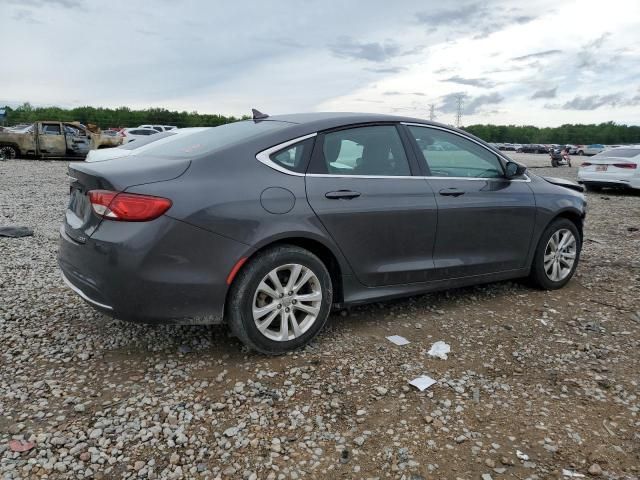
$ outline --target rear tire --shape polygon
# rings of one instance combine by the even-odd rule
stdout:
[[[579,262],[582,243],[577,227],[573,222],[565,218],[558,218],[547,227],[540,238],[534,257],[529,278],[534,285],[544,290],[553,290],[561,288],[569,282],[575,271]],[[560,248],[554,248],[554,244]]]
[[[598,185],[596,185],[584,183],[583,185],[587,191],[600,192],[602,189],[602,187]]]
[[[234,281],[229,293],[227,305],[227,318],[231,331],[250,349],[269,355],[279,355],[299,348],[310,342],[324,326],[328,318],[332,303],[332,284],[330,275],[326,267],[318,257],[309,251],[293,245],[282,245],[260,252],[243,267]],[[290,280],[295,275],[295,281]]]
[[[552,159],[551,162],[552,167],[556,168],[560,165],[559,164],[558,160]]]

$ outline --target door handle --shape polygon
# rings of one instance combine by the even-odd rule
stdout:
[[[327,192],[324,196],[328,199],[351,199],[359,197],[361,194],[358,192],[347,190],[340,190],[338,191]]]
[[[443,196],[450,196],[457,197],[465,194],[465,191],[455,188],[450,188],[446,189],[439,190],[439,194]]]

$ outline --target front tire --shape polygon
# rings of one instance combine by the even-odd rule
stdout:
[[[582,243],[576,224],[565,218],[560,218],[555,220],[545,229],[539,241],[531,268],[530,279],[537,287],[547,290],[553,290],[561,288],[569,282],[573,275],[578,264]]]
[[[249,348],[265,354],[276,355],[300,348],[310,342],[319,332],[325,324],[329,315],[332,303],[332,284],[330,275],[326,267],[318,257],[309,251],[293,245],[282,245],[260,252],[245,265],[236,278],[229,293],[228,310],[228,321],[231,331]]]
[[[17,148],[11,145],[1,145],[0,148],[0,156],[1,156],[5,159],[9,159],[9,160],[17,158],[18,154],[18,152]]]

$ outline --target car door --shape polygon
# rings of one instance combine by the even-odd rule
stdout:
[[[85,157],[90,149],[91,143],[91,139],[88,131],[77,125],[69,124],[63,124],[65,135],[66,150],[71,155]]]
[[[436,279],[447,279],[517,270],[525,267],[535,222],[536,209],[535,198],[527,176],[511,180],[504,176],[504,166],[497,154],[477,141],[452,130],[433,126],[407,125],[407,129],[417,148],[419,160],[426,176],[426,181],[434,192],[438,207],[437,232],[433,255]]]
[[[40,153],[44,156],[64,156],[66,153],[66,144],[65,137],[62,131],[62,125],[58,122],[42,122],[39,127],[38,144]]]
[[[419,176],[412,176],[412,169],[418,173],[413,152],[405,150],[398,125],[387,124],[351,127],[319,134],[315,144],[310,166],[306,176],[307,197],[310,205],[349,263],[359,281],[368,286],[378,286],[430,281],[434,266],[431,256],[435,239],[437,211],[434,194]]]

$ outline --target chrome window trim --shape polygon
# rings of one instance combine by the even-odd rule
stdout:
[[[509,179],[505,177],[456,177],[420,176],[388,176],[366,175],[331,174],[306,174],[307,177],[322,178],[352,178],[375,179],[408,179],[431,180],[457,180],[480,181],[499,181],[522,182],[531,182],[531,179],[525,174],[522,176],[526,178],[519,178]]]
[[[68,287],[86,301],[96,306],[109,310],[113,310],[113,307],[105,304],[100,303],[92,299],[83,292],[77,287],[71,283],[65,275],[61,271],[61,275],[64,282]]]
[[[360,175],[338,174],[306,174],[307,177],[324,178],[342,178],[340,177],[349,178],[377,179],[423,179],[426,177],[416,176],[395,176],[391,175],[387,176],[383,175]]]
[[[317,132],[299,137],[279,144],[259,152],[255,155],[257,160],[267,166],[275,170],[288,175],[295,176],[304,177],[305,173],[294,172],[274,162],[270,159],[270,155],[287,147],[313,137],[317,136]]]
[[[426,128],[430,128],[440,130],[459,136],[476,144],[483,148],[489,152],[506,161],[513,162],[512,160],[500,153],[499,154],[476,140],[458,132],[442,127],[424,124],[409,122],[401,122],[401,124],[408,126],[414,126]]]
[[[362,175],[336,174],[323,174],[303,173],[295,172],[275,163],[270,159],[270,155],[287,147],[318,135],[318,133],[314,132],[279,144],[259,152],[256,155],[256,159],[263,164],[277,171],[288,175],[300,177],[331,178],[351,178],[374,179],[412,179],[427,180],[431,179],[446,180],[496,181],[531,182],[531,179],[525,174],[523,179],[508,179],[504,177],[489,178],[477,177],[446,177],[413,175],[409,176]],[[423,124],[416,123],[400,122],[404,125],[438,129],[452,133],[475,143],[495,155],[496,153],[480,143],[466,136],[445,128]],[[507,161],[511,161],[507,158],[500,156],[500,157]]]

